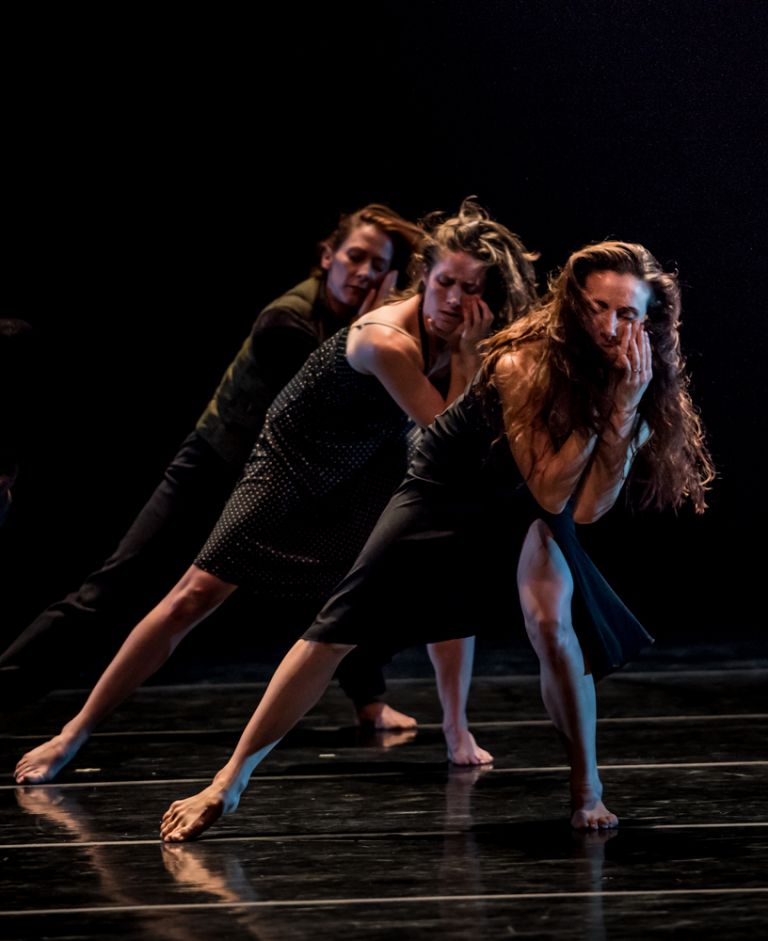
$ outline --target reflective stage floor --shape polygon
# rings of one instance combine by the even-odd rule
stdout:
[[[599,752],[607,803],[622,819],[618,831],[578,835],[568,826],[567,779],[561,747],[542,709],[536,677],[529,672],[475,677],[469,713],[477,739],[496,756],[492,769],[448,769],[444,756],[434,684],[425,676],[392,680],[389,700],[421,721],[417,733],[363,733],[352,726],[350,707],[335,687],[257,771],[237,813],[222,820],[196,844],[163,846],[157,837],[159,819],[170,801],[196,791],[224,761],[261,691],[260,684],[227,683],[154,686],[141,691],[109,720],[53,785],[16,788],[7,774],[0,790],[0,938],[123,939],[257,938],[266,941],[299,939],[456,938],[760,938],[768,932],[768,664],[760,658],[698,664],[675,651],[656,651],[653,659],[605,680],[599,690]],[[9,772],[19,754],[57,729],[83,695],[60,690],[23,709],[4,725],[0,758]]]

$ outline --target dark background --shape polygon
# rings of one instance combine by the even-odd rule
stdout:
[[[333,228],[338,212],[381,200],[412,218],[437,208],[452,210],[471,193],[540,253],[540,282],[578,246],[608,236],[643,242],[665,265],[678,267],[684,288],[684,345],[720,474],[707,515],[632,515],[619,508],[584,536],[604,572],[659,639],[758,636],[767,502],[764,482],[766,321],[766,56],[768,5],[760,0],[680,2],[442,2],[330,5],[307,15],[288,5],[248,13],[55,13],[7,27],[7,47],[5,311],[32,322],[41,341],[31,386],[37,426],[15,494],[14,511],[0,534],[3,634],[11,636],[46,603],[70,589],[113,548],[202,410],[260,307],[306,274],[316,241]]]

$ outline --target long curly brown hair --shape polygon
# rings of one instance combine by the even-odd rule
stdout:
[[[515,416],[505,416],[507,436],[513,437],[534,422],[546,425],[557,447],[576,428],[599,434],[610,407],[605,395],[612,368],[584,327],[593,311],[584,289],[587,275],[598,270],[632,274],[647,284],[651,292],[645,325],[652,346],[652,378],[637,411],[652,433],[633,464],[631,477],[640,507],[677,507],[689,498],[697,513],[706,509],[705,495],[715,475],[700,418],[689,394],[689,381],[680,347],[680,292],[676,275],[664,272],[656,259],[641,245],[610,240],[583,248],[570,256],[563,269],[550,281],[548,294],[531,313],[489,338],[483,345],[484,360],[477,386],[483,396],[492,393],[497,363],[502,356],[527,344],[540,344],[541,353],[525,406]]]

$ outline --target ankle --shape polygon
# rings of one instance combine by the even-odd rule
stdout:
[[[444,734],[455,734],[468,731],[468,722],[465,715],[458,717],[454,717],[449,720],[444,720],[442,724],[442,730]]]
[[[68,746],[80,746],[88,739],[91,733],[91,726],[76,718],[65,724],[60,731],[59,736]]]
[[[379,717],[386,706],[385,703],[377,701],[372,701],[356,707],[358,717],[361,719],[373,720]]]
[[[571,781],[570,788],[570,792],[572,804],[581,804],[598,801],[602,800],[603,789],[601,781],[597,778],[589,779],[580,778]]]
[[[249,771],[245,767],[228,763],[214,775],[212,786],[221,791],[226,803],[230,799],[238,800],[247,785],[250,775]]]

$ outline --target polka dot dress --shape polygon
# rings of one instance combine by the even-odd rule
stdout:
[[[244,470],[214,530],[195,562],[200,568],[230,582],[276,598],[287,597],[303,600],[323,599],[353,563],[390,496],[405,474],[409,421],[376,378],[355,372],[346,361],[347,327],[317,349],[271,405],[262,430]]]

